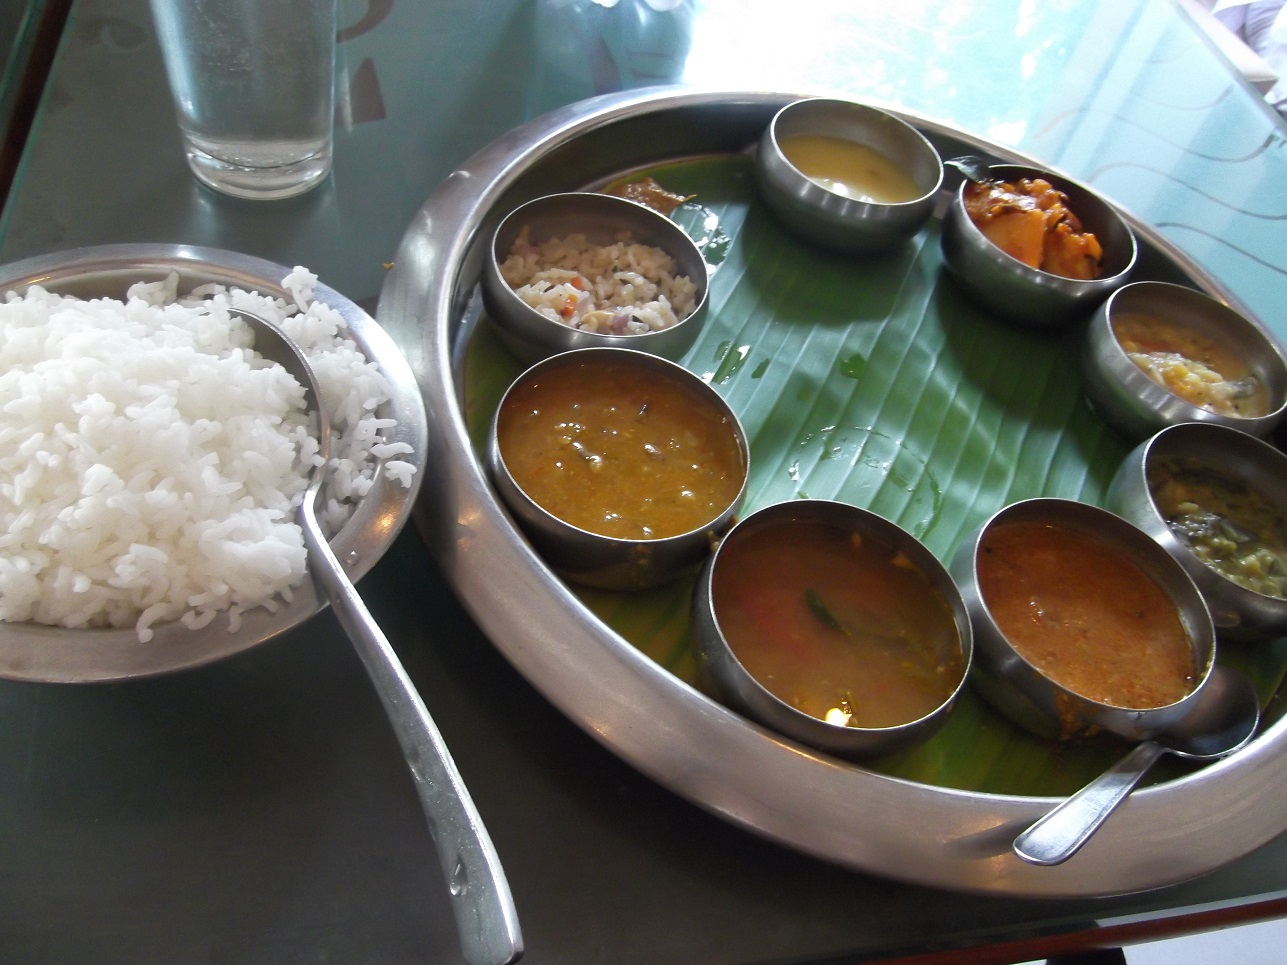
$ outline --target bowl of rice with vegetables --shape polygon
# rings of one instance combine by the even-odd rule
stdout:
[[[675,360],[684,354],[696,339],[706,313],[707,269],[698,248],[681,228],[664,215],[638,202],[605,194],[575,192],[545,196],[518,207],[498,224],[483,271],[482,293],[486,312],[504,342],[524,361],[531,363],[564,351],[589,347],[629,347]]]
[[[240,309],[275,323],[303,348],[318,376],[333,439],[320,514],[337,555],[355,581],[375,564],[408,518],[422,475],[427,418],[414,376],[391,340],[366,313],[301,267],[291,269],[231,252],[172,245],[115,245],[37,257],[0,269],[0,677],[67,682],[131,678],[196,666],[255,645],[304,621],[324,606],[313,587],[295,513],[316,459],[317,443],[301,386],[280,366],[259,356]]]

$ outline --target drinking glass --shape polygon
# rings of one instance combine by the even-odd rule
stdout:
[[[150,0],[189,166],[200,181],[225,194],[254,199],[284,198],[304,193],[319,184],[330,172],[332,152],[336,0]]]

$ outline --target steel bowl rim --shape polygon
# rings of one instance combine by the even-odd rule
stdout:
[[[819,724],[835,729],[831,732],[840,743],[842,735],[853,735],[854,743],[880,736],[896,737],[917,731],[934,721],[941,721],[951,712],[967,682],[973,657],[973,635],[965,603],[955,582],[941,562],[910,533],[876,513],[839,500],[810,498],[775,502],[761,507],[739,520],[722,538],[707,563],[711,575],[702,577],[702,590],[698,595],[708,609],[716,638],[699,642],[698,647],[714,646],[734,665],[743,681],[752,685],[760,697],[767,699],[789,719],[799,721],[801,734]],[[802,509],[815,515],[845,513],[878,532],[883,539],[900,549],[915,544],[923,561],[933,565],[934,588],[939,589],[941,584],[951,588],[952,594],[943,593],[956,629],[956,648],[962,660],[962,671],[951,692],[940,704],[916,719],[882,727],[855,727],[834,725],[799,710],[777,696],[746,668],[730,644],[720,624],[718,609],[705,590],[730,542],[738,532],[764,524],[767,518]],[[808,743],[805,737],[783,731],[790,737]],[[761,720],[762,725],[773,729],[774,724]]]
[[[1130,714],[1145,717],[1174,711],[1183,705],[1192,703],[1209,678],[1216,663],[1217,641],[1209,610],[1200,591],[1187,570],[1147,532],[1108,510],[1074,500],[1057,497],[1033,497],[1008,504],[991,515],[972,532],[960,549],[968,553],[971,578],[976,588],[979,614],[987,619],[989,629],[1010,656],[1018,660],[1026,671],[1036,676],[1055,692],[1090,708],[1094,715]],[[1093,699],[1068,687],[1031,662],[1023,652],[1014,646],[997,622],[977,579],[978,556],[983,538],[989,530],[1015,516],[1045,520],[1091,537],[1125,554],[1147,574],[1154,567],[1170,570],[1169,578],[1179,585],[1188,599],[1180,600],[1162,586],[1182,621],[1195,656],[1205,659],[1200,674],[1187,694],[1172,703],[1143,708],[1127,707]],[[1140,536],[1138,553],[1112,534],[1102,540],[1081,522],[1066,524],[1055,515],[1071,511],[1125,532],[1134,531]],[[1148,553],[1147,567],[1140,564],[1140,555]],[[1195,613],[1199,625],[1192,628]],[[1195,638],[1199,631],[1203,639]]]
[[[1263,458],[1280,463],[1287,480],[1287,456],[1265,440],[1228,426],[1213,422],[1187,422],[1165,427],[1139,445],[1138,471],[1141,479],[1137,481],[1151,511],[1156,530],[1148,534],[1173,557],[1182,557],[1192,564],[1192,570],[1202,573],[1234,598],[1264,603],[1282,608],[1287,615],[1287,600],[1260,593],[1243,586],[1206,564],[1181,540],[1174,535],[1159,507],[1148,480],[1149,465],[1157,450],[1169,444],[1174,437],[1195,432],[1212,432],[1224,436],[1229,446],[1241,446],[1254,452],[1254,460]],[[1287,513],[1287,499],[1275,499],[1279,509]]]
[[[959,228],[972,247],[993,251],[1000,257],[999,265],[1010,275],[1038,287],[1066,293],[1070,297],[1080,297],[1080,293],[1091,293],[1103,290],[1117,291],[1133,271],[1138,260],[1138,242],[1133,228],[1119,207],[1096,190],[1078,180],[1053,169],[1022,162],[989,165],[991,170],[1038,176],[1049,180],[1057,191],[1065,184],[1071,185],[1095,200],[1120,226],[1129,242],[1129,251],[1123,267],[1113,274],[1090,279],[1075,279],[1030,267],[987,239],[965,210],[964,193],[971,181],[963,179],[953,194],[951,203],[956,211]]]
[[[718,528],[723,519],[736,513],[744,498],[750,475],[750,453],[748,440],[740,419],[720,394],[693,373],[671,360],[637,349],[613,346],[588,346],[555,354],[531,365],[512,381],[502,394],[489,424],[487,450],[494,455],[497,468],[504,472],[524,502],[524,507],[540,515],[542,519],[569,535],[610,546],[631,547],[661,547],[689,542]],[[509,469],[496,438],[500,413],[509,394],[540,371],[551,367],[574,364],[577,358],[588,354],[603,355],[608,353],[619,358],[632,359],[631,364],[643,364],[666,373],[668,378],[691,386],[727,420],[742,458],[741,484],[733,499],[718,513],[702,524],[684,532],[654,539],[635,539],[611,536],[578,527],[551,512],[530,496]]]
[[[945,171],[943,159],[932,143],[917,129],[897,114],[868,104],[832,97],[808,97],[788,103],[775,113],[765,130],[763,143],[771,144],[778,158],[798,176],[812,195],[814,187],[819,192],[818,197],[838,197],[855,204],[878,210],[914,209],[930,203],[943,186]],[[912,136],[921,147],[926,157],[932,157],[936,163],[937,177],[934,184],[915,198],[900,202],[886,202],[848,198],[815,183],[790,161],[782,150],[777,130],[779,123],[787,112],[804,109],[811,105],[835,107],[841,109],[852,109],[889,119]],[[837,218],[837,224],[847,219]]]
[[[1101,342],[1113,356],[1114,362],[1120,370],[1124,388],[1142,399],[1155,415],[1160,431],[1163,409],[1172,408],[1180,413],[1179,419],[1167,420],[1172,424],[1200,422],[1227,427],[1258,436],[1271,430],[1287,413],[1287,391],[1281,391],[1277,406],[1262,416],[1241,416],[1215,412],[1194,404],[1154,381],[1131,360],[1113,331],[1112,318],[1114,307],[1121,297],[1137,297],[1142,288],[1187,293],[1210,302],[1212,307],[1228,314],[1231,319],[1236,319],[1255,335],[1274,360],[1283,383],[1287,387],[1287,355],[1278,341],[1266,330],[1260,321],[1205,293],[1183,285],[1155,280],[1138,280],[1124,285],[1110,293],[1092,316],[1088,331],[1091,338]]]
[[[635,344],[642,346],[675,337],[681,328],[699,327],[704,321],[709,290],[709,268],[696,245],[673,221],[646,205],[627,198],[587,191],[568,191],[551,193],[527,199],[505,214],[495,226],[486,249],[486,270],[500,280],[498,293],[505,303],[501,318],[492,318],[492,322],[511,336],[525,342],[531,341],[519,333],[511,332],[506,313],[516,314],[525,319],[524,325],[540,332],[548,331],[550,342],[577,335],[596,344],[581,347],[612,347],[629,348]],[[505,282],[499,271],[504,256],[497,250],[500,236],[520,213],[536,205],[557,203],[563,199],[579,199],[583,202],[620,208],[644,220],[661,221],[671,226],[685,248],[685,261],[694,260],[705,268],[699,278],[692,278],[697,294],[692,310],[667,328],[630,334],[592,332],[572,328],[549,318],[521,299]],[[673,252],[666,250],[680,268],[680,258]],[[542,348],[548,355],[560,351]],[[544,336],[537,334],[538,338],[544,343]]]

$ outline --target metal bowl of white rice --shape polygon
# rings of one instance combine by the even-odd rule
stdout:
[[[531,364],[566,350],[598,347],[630,348],[674,360],[681,358],[696,340],[707,312],[707,267],[700,250],[681,228],[664,215],[637,202],[606,194],[573,192],[539,197],[519,206],[498,224],[484,262],[481,288],[486,312],[502,341],[525,363]]]
[[[323,607],[291,534],[293,486],[270,474],[281,444],[263,433],[277,421],[268,403],[280,386],[255,383],[241,348],[220,342],[238,335],[216,323],[240,307],[276,322],[304,347],[320,377],[324,402],[341,442],[327,475],[324,523],[334,532],[331,545],[355,582],[374,566],[407,521],[422,479],[427,443],[427,413],[413,373],[393,341],[366,312],[306,271],[219,249],[129,243],[42,255],[0,268],[0,516],[0,677],[45,682],[107,681],[156,675],[205,664],[259,644],[307,620]],[[200,557],[215,543],[236,559],[215,577]],[[232,463],[244,469],[243,490],[234,489]],[[213,437],[223,450],[192,448]],[[64,402],[75,416],[56,415]]]

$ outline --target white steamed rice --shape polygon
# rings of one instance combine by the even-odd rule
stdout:
[[[676,260],[660,248],[632,242],[625,232],[612,245],[592,245],[583,234],[576,233],[533,244],[525,225],[500,268],[501,276],[524,302],[552,320],[577,329],[615,335],[640,334],[672,327],[694,311],[697,287],[687,275],[675,275]]]
[[[141,641],[151,640],[153,624],[175,619],[196,630],[226,612],[230,631],[238,628],[242,612],[259,606],[273,612],[306,575],[306,553],[294,513],[318,451],[305,413],[303,390],[284,369],[258,358],[248,326],[228,315],[228,307],[244,308],[275,322],[303,347],[315,369],[334,428],[323,527],[334,533],[373,484],[377,468],[406,487],[416,467],[398,458],[411,447],[382,440],[395,421],[374,415],[389,394],[385,379],[346,334],[339,312],[312,298],[316,276],[298,267],[282,282],[292,300],[208,284],[179,300],[177,276],[131,287],[126,300],[82,300],[55,295],[37,286],[0,301],[0,620],[70,627],[135,627]]]

